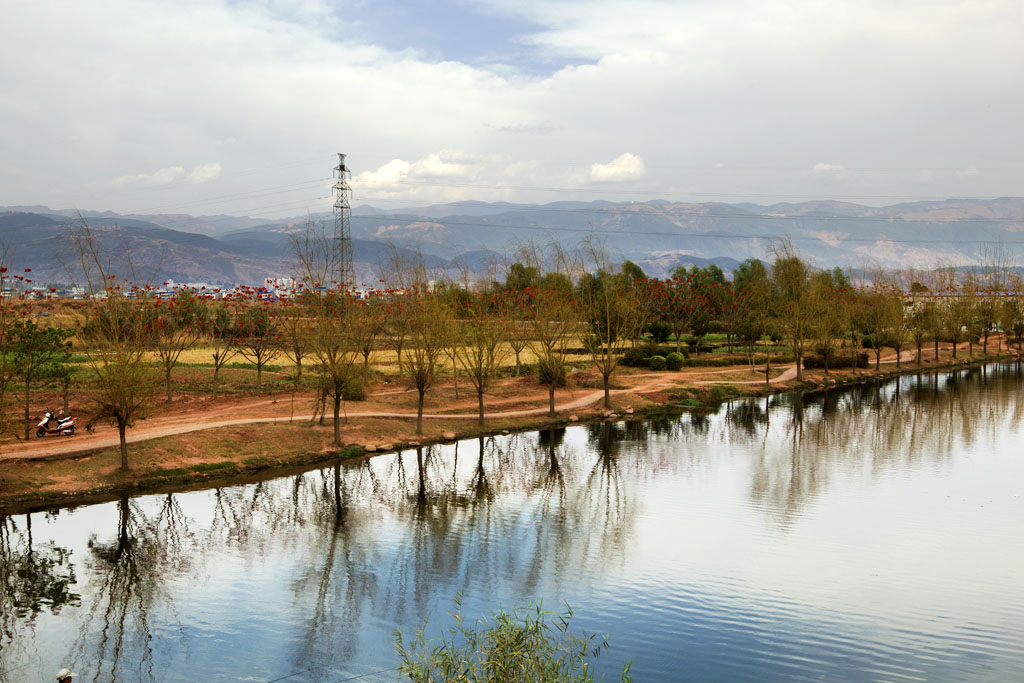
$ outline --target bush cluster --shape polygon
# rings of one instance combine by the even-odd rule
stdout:
[[[681,353],[673,352],[671,347],[662,347],[657,344],[649,341],[648,343],[627,349],[624,353],[620,362],[622,365],[630,367],[650,367],[650,359],[654,356],[663,356],[666,360],[670,356],[677,356],[685,360],[688,356],[685,350]],[[670,365],[668,369],[672,369]]]

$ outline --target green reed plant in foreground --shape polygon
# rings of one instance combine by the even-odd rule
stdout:
[[[455,623],[435,638],[426,638],[426,624],[418,629],[407,647],[400,630],[395,632],[395,645],[399,660],[399,671],[415,683],[432,683],[441,681],[486,682],[524,682],[579,683],[594,681],[592,660],[608,647],[608,637],[569,631],[574,611],[567,604],[565,611],[559,614],[544,611],[540,604],[507,611],[501,608],[471,624],[463,619],[460,595],[449,614]],[[631,661],[622,666],[621,682],[630,683]]]

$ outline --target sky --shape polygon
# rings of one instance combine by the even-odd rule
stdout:
[[[100,0],[88,2],[0,0],[0,205],[36,205],[134,213],[243,214],[259,217],[296,216],[329,209],[335,152],[345,152],[352,174],[353,204],[397,208],[464,200],[535,202],[576,200],[773,202],[830,199],[877,205],[952,197],[1020,196],[1024,172],[1023,4],[1018,0],[629,0],[433,0],[256,0]]]

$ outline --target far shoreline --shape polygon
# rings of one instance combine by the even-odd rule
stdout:
[[[821,370],[805,370],[803,382],[791,380],[774,384],[715,380],[710,372],[673,383],[674,372],[643,373],[643,377],[660,377],[666,388],[651,391],[636,391],[644,385],[615,389],[612,410],[590,406],[572,410],[559,410],[555,416],[489,417],[482,428],[463,414],[437,416],[426,424],[441,423],[441,429],[427,429],[419,436],[412,433],[415,417],[355,418],[393,436],[367,448],[367,443],[350,443],[340,448],[323,444],[329,428],[281,420],[236,424],[229,430],[209,428],[132,442],[132,450],[142,452],[141,462],[126,472],[113,467],[120,457],[116,446],[24,459],[6,457],[0,484],[0,515],[14,515],[114,501],[127,496],[181,492],[244,484],[301,473],[326,465],[352,462],[380,455],[474,438],[603,422],[646,419],[659,414],[679,415],[688,410],[708,410],[732,400],[788,393],[819,393],[907,376],[959,370],[999,363],[1021,361],[1015,351],[1004,351],[966,358],[944,358],[924,364],[883,362],[883,369],[834,370],[826,376]],[[455,429],[444,423],[446,417],[471,423]],[[747,365],[736,365],[729,369],[745,370]],[[260,452],[239,448],[239,442]],[[619,381],[638,377],[624,374]]]

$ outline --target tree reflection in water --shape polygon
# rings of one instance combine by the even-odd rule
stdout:
[[[80,605],[80,596],[77,592],[75,567],[71,560],[71,551],[50,541],[36,547],[33,539],[32,524],[33,512],[22,516],[23,525],[14,517],[0,516],[0,681],[17,680],[16,674],[25,666],[23,644],[29,641],[38,616],[44,612],[59,616],[63,607]]]
[[[174,494],[165,494],[155,514],[147,516],[135,501],[124,495],[117,503],[117,530],[113,537],[105,541],[94,534],[87,543],[91,553],[86,563],[89,575],[87,608],[79,621],[79,635],[71,649],[71,658],[92,668],[91,679],[96,680],[158,680],[162,677],[155,667],[153,638],[154,622],[159,622],[162,632],[172,629],[178,632],[177,646],[187,649],[188,644],[183,626],[175,621],[172,596],[165,588],[165,578],[189,571],[197,555],[198,543]]]
[[[848,389],[813,395],[790,394],[777,396],[777,408],[789,410],[775,426],[785,438],[771,438],[768,429],[754,462],[751,496],[757,506],[769,512],[784,527],[800,516],[803,507],[825,489],[835,468],[863,468],[872,475],[924,461],[936,465],[948,461],[958,450],[983,440],[993,440],[1019,422],[1024,412],[1024,402],[1017,401],[1023,376],[1019,363],[970,369],[943,374],[906,376],[889,384],[871,383]]]

